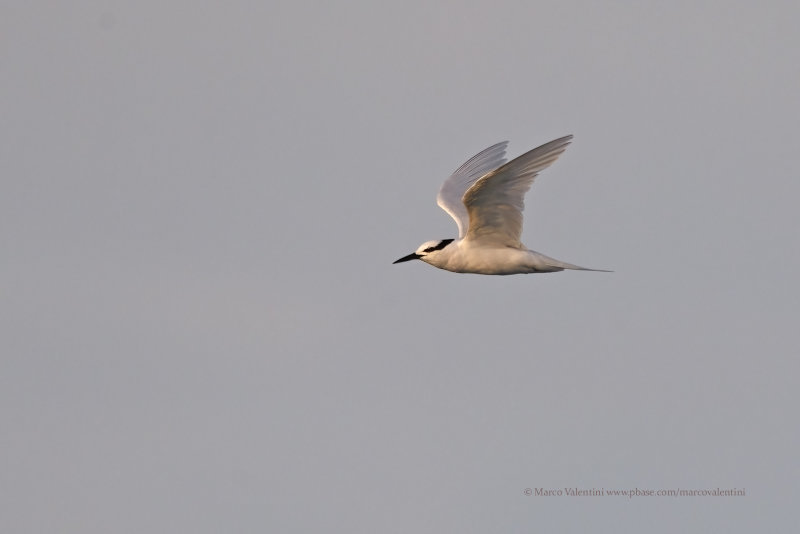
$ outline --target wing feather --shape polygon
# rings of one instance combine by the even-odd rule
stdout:
[[[478,153],[462,165],[444,182],[437,196],[437,204],[443,209],[456,221],[459,231],[459,238],[464,238],[469,224],[469,215],[466,207],[463,202],[464,194],[479,178],[496,169],[505,163],[505,152],[508,142],[504,141],[491,146]]]
[[[568,135],[545,144],[526,153],[481,177],[464,193],[463,204],[468,215],[469,223],[465,239],[475,241],[480,240],[489,241],[499,246],[521,247],[520,238],[522,230],[522,212],[524,208],[524,196],[539,173],[551,165],[566,149],[574,136]]]

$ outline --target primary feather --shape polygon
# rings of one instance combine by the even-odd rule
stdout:
[[[457,169],[443,184],[437,196],[437,204],[443,209],[456,221],[459,231],[459,238],[463,238],[466,234],[469,223],[469,217],[467,209],[463,201],[464,194],[478,179],[501,166],[505,163],[505,152],[508,142],[504,141],[487,148],[475,155]]]
[[[499,246],[522,247],[520,240],[522,229],[524,202],[524,196],[539,173],[556,161],[570,143],[573,136],[569,135],[545,144],[526,153],[480,177],[464,194],[463,202],[469,218],[469,224],[465,239],[472,241],[490,241]]]

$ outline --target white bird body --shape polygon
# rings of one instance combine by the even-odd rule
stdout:
[[[496,247],[490,247],[463,239],[455,241],[435,253],[424,254],[420,259],[438,268],[454,272],[502,275],[542,272],[557,272],[565,269],[584,270],[591,270],[562,262],[526,248]],[[435,241],[427,243],[426,249],[440,242]]]
[[[453,217],[459,228],[459,238],[424,242],[414,253],[393,262],[397,263],[418,259],[439,268],[453,272],[501,275],[561,271],[566,269],[596,271],[560,261],[528,249],[520,241],[525,194],[538,174],[553,163],[564,151],[572,139],[571,135],[550,142],[530,151],[506,164],[504,156],[507,142],[498,143],[477,154],[461,166],[443,183],[436,202]]]

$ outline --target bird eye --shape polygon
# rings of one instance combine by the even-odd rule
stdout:
[[[430,247],[425,249],[424,248],[423,252],[428,253],[433,251],[436,250],[436,247]]]

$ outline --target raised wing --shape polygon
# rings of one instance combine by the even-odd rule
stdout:
[[[469,224],[469,215],[463,201],[464,194],[477,180],[489,172],[496,169],[505,163],[505,152],[508,142],[504,141],[496,144],[480,152],[471,158],[456,170],[443,184],[437,196],[437,204],[443,209],[456,221],[459,231],[459,238],[464,238]]]
[[[520,240],[524,206],[524,196],[539,173],[553,163],[565,150],[574,136],[569,135],[547,143],[522,155],[480,178],[464,193],[463,202],[469,217],[469,224],[465,239],[476,241],[481,240],[488,241],[499,246],[521,247]]]

